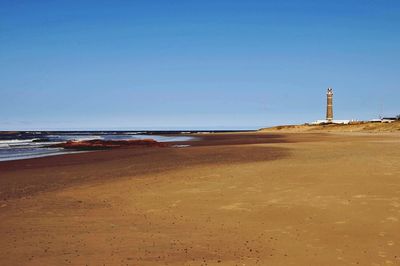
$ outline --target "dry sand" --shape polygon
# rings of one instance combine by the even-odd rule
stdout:
[[[106,151],[0,163],[0,248],[0,265],[400,265],[400,135],[311,134],[303,133],[282,135],[250,134],[209,135],[189,148],[149,148]]]
[[[350,132],[361,132],[374,133],[391,132],[400,133],[400,121],[396,121],[391,123],[369,122],[354,122],[350,124],[330,124],[310,125],[306,124],[302,125],[294,125],[278,126],[267,128],[260,130],[263,132],[276,132],[284,133],[315,132],[333,132],[337,133]]]

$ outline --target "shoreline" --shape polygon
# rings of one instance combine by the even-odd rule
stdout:
[[[243,133],[239,132],[210,134],[184,134],[179,136],[192,136],[196,139],[185,141],[169,142],[169,146],[163,147],[129,147],[118,149],[112,149],[81,151],[73,151],[55,155],[16,160],[0,161],[0,186],[2,190],[0,194],[0,201],[34,195],[38,193],[56,189],[62,189],[63,187],[103,179],[103,177],[93,178],[94,172],[89,169],[101,166],[100,172],[105,170],[103,164],[108,165],[112,170],[116,164],[119,168],[130,163],[128,159],[132,158],[140,164],[155,157],[154,170],[160,167],[159,171],[182,167],[181,163],[176,165],[168,156],[175,156],[187,153],[197,157],[195,149],[204,148],[204,151],[199,151],[199,156],[217,155],[219,147],[229,147],[219,155],[219,161],[195,160],[188,161],[189,165],[224,162],[228,157],[221,157],[236,155],[231,160],[246,161],[243,155],[233,153],[234,149],[243,153],[240,149],[244,146],[266,144],[272,145],[276,144],[310,142],[317,142],[329,140],[335,140],[342,135],[354,139],[360,136],[369,137],[382,135],[382,133],[366,133],[352,132],[334,133],[304,132],[300,133],[294,132],[287,133],[267,132],[249,132]],[[51,178],[40,178],[36,180],[36,176],[31,176],[31,172],[46,169],[45,175],[49,175],[58,168],[74,170],[81,166],[90,170],[89,178],[70,178],[66,176]],[[265,149],[285,157],[288,153],[287,148],[274,147]],[[137,173],[130,172],[129,175],[136,175],[153,171],[150,169],[138,169]],[[268,155],[261,155],[261,158],[268,160]],[[251,156],[249,160],[257,160],[257,156]],[[189,145],[184,147],[173,147],[176,145]],[[396,133],[385,133],[397,137]],[[110,173],[108,179],[114,174]],[[182,150],[190,149],[188,152]],[[12,174],[12,179],[8,176]]]
[[[6,132],[0,135],[0,161],[8,161],[44,157],[84,151],[88,150],[116,148],[130,146],[136,146],[167,145],[171,142],[175,142],[192,140],[193,137],[176,134],[159,135],[153,134],[155,132],[147,132],[147,136],[140,131],[136,132],[118,132],[114,131],[102,132],[104,131],[92,132],[86,131],[76,132],[72,131],[68,132],[48,132],[39,131],[35,132],[18,132],[10,134]]]
[[[189,149],[205,147],[204,155],[200,153],[203,156],[213,152],[212,147],[232,145],[232,146],[249,144],[276,143],[284,142],[283,136],[275,134],[223,134],[221,133],[216,135],[211,134],[203,135],[189,135],[197,139],[186,141],[170,142],[170,147],[131,147],[119,149],[101,150],[94,150],[86,152],[74,152],[49,156],[18,160],[0,161],[0,187],[2,187],[0,199],[5,199],[23,196],[30,196],[31,191],[35,193],[41,192],[51,189],[63,187],[63,181],[69,184],[80,183],[81,179],[70,179],[64,176],[59,178],[58,180],[41,178],[35,182],[35,176],[25,177],[31,175],[30,171],[37,171],[45,168],[49,175],[57,168],[73,169],[79,166],[90,168],[95,168],[98,161],[101,168],[106,163],[111,168],[116,164],[120,167],[129,163],[124,161],[131,158],[143,164],[143,160],[150,160],[155,156],[161,166],[172,167],[173,163],[165,157],[170,155],[174,156],[187,153],[182,149]],[[172,147],[175,145],[189,145],[189,147]],[[18,187],[18,182],[22,182],[23,187]],[[140,155],[146,158],[132,158]],[[11,181],[9,174],[14,174]],[[138,172],[142,173],[144,171],[139,168]],[[189,161],[190,165],[196,161]],[[43,183],[46,179],[50,183]],[[90,176],[95,175],[91,171]],[[202,160],[197,163],[201,164]]]
[[[400,143],[397,135],[376,134],[278,133],[257,133],[207,134],[188,148],[142,148],[120,149],[6,162],[0,162],[0,246],[0,265],[58,265],[62,264],[83,265],[205,265],[346,265],[393,264],[400,263],[397,245],[400,241],[398,226],[400,219],[400,167],[397,162],[400,157]]]

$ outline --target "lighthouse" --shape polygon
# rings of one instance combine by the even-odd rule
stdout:
[[[332,88],[328,88],[327,91],[327,107],[326,116],[326,120],[328,123],[332,123],[333,119],[333,90]]]
[[[326,119],[322,120],[318,120],[310,123],[311,125],[330,124],[348,124],[352,122],[350,121],[356,121],[354,120],[334,120],[333,117],[333,90],[332,88],[328,88],[327,91],[327,100],[326,115]]]

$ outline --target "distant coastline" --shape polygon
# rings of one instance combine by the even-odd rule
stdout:
[[[263,132],[283,132],[287,133],[316,132],[333,132],[337,133],[344,132],[363,132],[368,133],[400,132],[400,121],[394,121],[396,122],[388,123],[364,122],[359,122],[347,124],[324,124],[314,125],[310,124],[294,125],[284,125],[271,127],[267,128],[263,128],[258,131]]]

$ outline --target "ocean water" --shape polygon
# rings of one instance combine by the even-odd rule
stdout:
[[[179,132],[172,132],[175,134],[165,135],[169,132],[155,132],[131,131],[127,132],[115,131],[106,131],[98,132],[88,131],[84,132],[80,131],[81,132],[28,132],[4,133],[0,134],[0,161],[16,160],[41,157],[71,153],[77,153],[77,151],[65,150],[62,148],[48,148],[49,145],[74,140],[78,141],[99,139],[106,140],[122,140],[145,139],[153,139],[160,142],[176,142],[193,140],[195,137],[185,136],[179,136]],[[163,133],[163,135],[157,135],[157,133]]]

